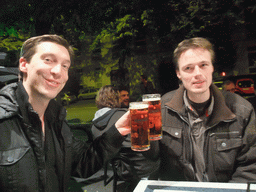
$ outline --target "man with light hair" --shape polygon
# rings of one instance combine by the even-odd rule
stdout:
[[[256,182],[256,140],[255,113],[252,106],[248,101],[236,94],[232,94],[228,92],[222,92],[212,83],[212,76],[214,69],[213,65],[215,56],[212,44],[206,38],[197,37],[182,41],[174,51],[174,59],[176,66],[176,73],[178,78],[182,81],[182,85],[176,90],[169,92],[162,96],[162,119],[163,137],[160,141],[160,152],[161,164],[159,176],[162,180],[181,181],[220,182]]]

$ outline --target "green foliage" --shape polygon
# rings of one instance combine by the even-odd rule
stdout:
[[[47,33],[55,33],[61,35],[65,38],[75,47],[76,57],[74,68],[79,68],[89,66],[89,69],[93,71],[93,66],[100,64],[101,69],[105,70],[104,67],[113,66],[130,68],[128,60],[131,58],[137,58],[134,67],[130,70],[143,70],[150,71],[153,65],[144,65],[143,62],[137,62],[139,57],[150,56],[155,55],[148,51],[150,46],[158,55],[162,52],[170,51],[176,43],[185,38],[196,36],[205,31],[210,31],[217,26],[225,26],[227,22],[231,26],[246,24],[245,14],[256,12],[256,1],[234,0],[229,1],[223,0],[214,1],[210,0],[201,1],[197,0],[172,0],[152,1],[144,0],[122,1],[111,0],[109,1],[81,1],[73,0],[67,1],[57,0],[53,1],[41,0],[25,0],[21,1],[17,0],[0,2],[4,9],[0,9],[0,49],[4,51],[18,50],[24,40],[31,36]],[[220,38],[218,33],[211,32],[209,35],[214,39]],[[94,61],[90,59],[96,55],[100,61]],[[95,75],[92,71],[91,75]]]
[[[24,34],[20,31],[18,31],[13,27],[7,27],[3,24],[1,24],[0,27],[0,49],[3,51],[11,51],[18,50],[21,48],[23,41],[27,39],[29,36],[28,34]]]

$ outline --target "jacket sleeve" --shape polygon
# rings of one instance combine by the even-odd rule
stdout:
[[[84,142],[74,139],[73,146],[73,153],[72,172],[72,176],[80,177],[85,178],[90,176],[97,172],[100,168],[101,169],[105,162],[106,162],[117,154],[120,149],[121,145],[124,140],[124,138],[119,132],[113,124],[105,133],[104,133],[99,137],[95,139],[89,147],[86,146]]]
[[[245,127],[242,142],[243,142],[241,150],[236,159],[237,161],[234,173],[232,176],[232,179],[228,182],[245,182],[256,181],[256,134],[255,117],[255,113],[253,109],[250,112],[249,118],[244,117]]]

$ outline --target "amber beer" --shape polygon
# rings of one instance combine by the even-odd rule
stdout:
[[[150,133],[149,131],[150,140],[160,140],[162,137],[162,129],[161,110],[161,98],[160,94],[145,94],[144,96],[143,94],[142,100],[148,102],[149,106],[149,127]]]
[[[131,116],[131,149],[135,151],[145,151],[149,149],[150,148],[149,131],[148,124],[149,126],[148,115],[148,103],[144,102],[131,102],[129,105],[130,112]]]

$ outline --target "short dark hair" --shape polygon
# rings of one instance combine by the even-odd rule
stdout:
[[[142,74],[141,77],[145,80],[147,80],[147,76],[144,74]]]
[[[222,87],[224,88],[225,84],[226,85],[234,84],[235,86],[235,82],[231,80],[225,80],[223,83]]]
[[[38,45],[43,42],[50,42],[58,44],[65,47],[68,50],[70,57],[72,63],[74,56],[74,52],[72,47],[65,39],[60,36],[53,34],[47,34],[45,35],[44,35],[32,37],[26,40],[23,44],[22,49],[21,47],[20,57],[24,57],[28,63],[29,63],[31,59],[36,52],[37,45]],[[23,74],[21,71],[20,73],[20,77],[22,80],[23,76]]]
[[[129,91],[129,90],[127,86],[120,86],[118,89],[119,92],[124,91],[130,92]]]
[[[212,64],[214,61],[215,57],[215,53],[213,47],[213,46],[210,41],[204,38],[200,37],[196,37],[194,38],[186,39],[179,43],[176,49],[174,50],[173,57],[174,62],[176,70],[180,69],[179,68],[178,63],[179,57],[180,59],[181,54],[190,49],[193,49],[200,48],[208,50],[210,52],[211,56]]]
[[[102,108],[106,107],[113,108],[119,108],[120,106],[119,99],[119,95],[118,91],[114,86],[110,85],[106,85],[106,86],[101,87],[97,95],[96,100],[96,104],[97,108],[101,109]]]

